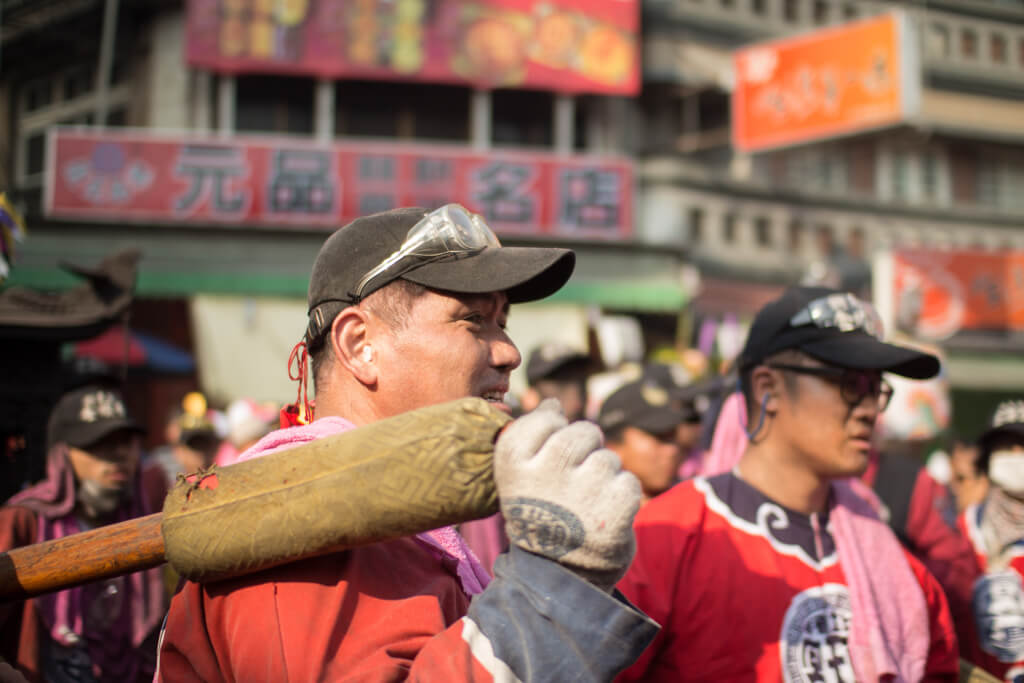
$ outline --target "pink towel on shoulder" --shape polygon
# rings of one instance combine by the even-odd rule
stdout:
[[[920,681],[924,674],[930,645],[930,624],[925,598],[897,538],[877,514],[880,505],[873,491],[857,478],[833,482],[835,504],[831,510],[830,521],[840,564],[846,576],[853,616],[849,645],[852,662],[858,681],[888,680],[909,683]],[[719,415],[710,451],[705,458],[701,474],[708,477],[732,470],[739,462],[748,444],[746,432],[747,417],[742,395],[737,392],[727,398]]]
[[[416,539],[440,555],[449,557],[457,562],[456,573],[466,594],[471,596],[482,592],[490,580],[490,576],[454,528],[449,526],[418,534]],[[357,428],[354,424],[340,417],[323,417],[309,424],[280,429],[269,433],[238,457],[239,462],[279,451]]]

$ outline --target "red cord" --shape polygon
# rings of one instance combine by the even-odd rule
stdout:
[[[293,405],[285,407],[282,412],[282,427],[286,420],[292,424],[307,424],[313,421],[313,407],[308,400],[308,355],[306,343],[300,340],[293,348],[288,359],[288,371],[289,379],[299,382],[296,401]]]

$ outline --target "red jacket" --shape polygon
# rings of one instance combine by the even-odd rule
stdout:
[[[642,507],[636,521],[638,553],[620,587],[627,597],[663,626],[652,647],[619,679],[626,681],[853,681],[853,669],[846,646],[852,616],[845,577],[825,520],[786,510],[729,472],[709,479],[699,478],[681,484]],[[918,561],[906,556],[923,592],[930,615],[931,645],[925,679],[955,681],[958,670],[957,644],[949,612],[940,587]]]
[[[653,638],[658,626],[618,596],[609,595],[552,561],[514,547],[495,561],[495,579],[471,601],[457,577],[456,559],[415,538],[405,538],[293,563],[236,579],[208,584],[185,583],[172,600],[160,646],[157,681],[176,683],[191,681],[257,683],[333,681],[489,681],[495,680],[608,681],[634,661]]]

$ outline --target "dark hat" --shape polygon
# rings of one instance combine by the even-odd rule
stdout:
[[[513,304],[544,298],[561,288],[569,278],[575,266],[575,255],[571,250],[558,248],[488,247],[477,253],[454,260],[429,261],[394,275],[380,277],[370,281],[358,297],[355,293],[356,286],[367,274],[400,249],[411,229],[431,211],[423,208],[400,208],[359,218],[338,230],[326,240],[320,250],[313,266],[308,293],[308,312],[310,317],[306,338],[307,342],[318,338],[339,312],[392,281],[400,278],[435,289],[458,293],[474,294],[503,291]]]
[[[1024,400],[1019,399],[1004,401],[998,404],[989,421],[989,428],[978,438],[983,450],[988,450],[988,446],[995,438],[1005,436],[1016,437],[1024,441]]]
[[[559,342],[546,342],[535,348],[530,355],[526,365],[527,381],[531,384],[550,377],[559,371],[571,367],[586,367],[590,362],[590,356],[566,344]]]
[[[606,431],[628,426],[636,427],[652,434],[661,434],[673,429],[685,419],[685,415],[674,405],[668,391],[648,379],[625,384],[610,395],[601,406],[597,420],[600,427]]]
[[[941,367],[938,358],[925,352],[880,341],[880,323],[871,307],[851,294],[820,287],[792,287],[779,298],[763,307],[754,320],[739,360],[740,369],[747,369],[776,353],[793,348],[827,364],[847,368],[885,371],[915,379],[926,379],[937,375]]]
[[[667,391],[674,405],[682,414],[682,421],[689,422],[699,421],[703,412],[697,404],[706,404],[707,400],[700,400],[707,392],[703,390],[702,385],[694,384],[690,375],[685,368],[677,364],[667,363],[648,363],[643,368],[642,377]]]
[[[47,437],[49,446],[61,441],[77,448],[86,448],[117,430],[126,429],[140,433],[144,431],[127,413],[122,395],[116,389],[99,385],[89,385],[74,390],[62,396],[51,412],[47,428]]]

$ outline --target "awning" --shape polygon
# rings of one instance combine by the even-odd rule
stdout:
[[[123,326],[118,325],[109,328],[99,336],[74,344],[74,356],[93,358],[112,366],[118,366],[125,364],[131,367],[144,367],[151,370],[172,373],[187,373],[194,370],[195,362],[189,353],[153,336],[137,331],[126,332]]]

